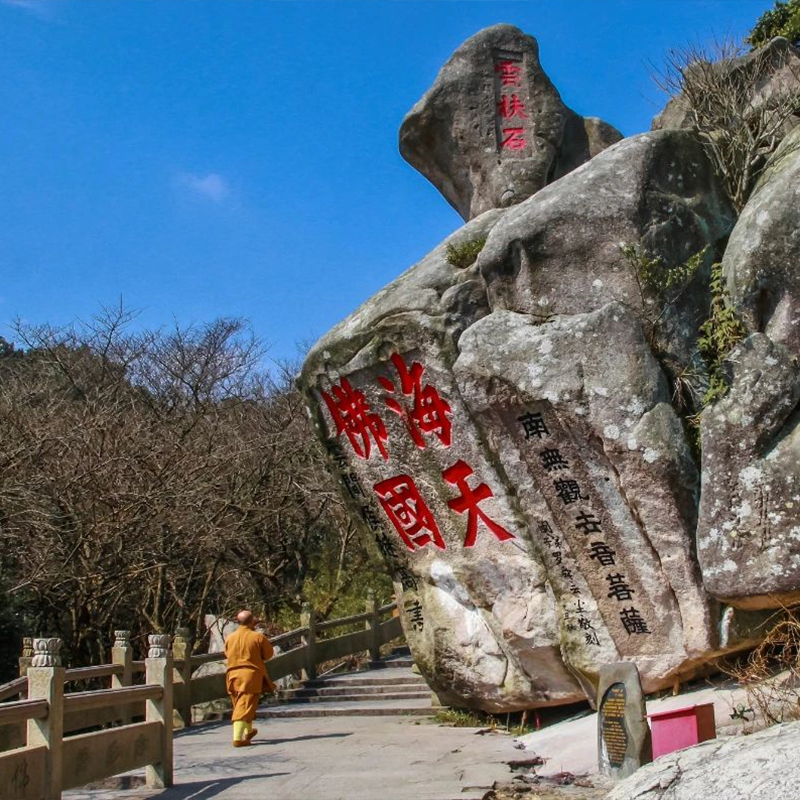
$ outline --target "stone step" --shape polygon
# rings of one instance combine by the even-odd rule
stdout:
[[[427,685],[424,682],[420,683],[384,684],[372,684],[364,685],[356,684],[310,687],[306,686],[284,690],[279,696],[286,698],[297,698],[325,696],[382,694],[404,692],[429,692]]]
[[[430,699],[430,690],[420,691],[392,692],[382,693],[356,694],[347,694],[323,696],[318,695],[285,697],[278,701],[281,705],[314,703],[366,702],[388,700],[403,700]]]
[[[363,700],[346,702],[313,704],[289,704],[260,708],[257,714],[258,718],[303,717],[344,716],[397,716],[401,715],[418,716],[432,716],[435,712],[429,697],[425,700],[421,699],[364,701]]]
[[[382,662],[377,662],[376,666],[373,666],[372,669],[392,668],[404,667],[409,668],[413,666],[414,662],[412,656],[399,656],[386,659]]]
[[[370,673],[356,673],[352,674],[311,680],[303,682],[303,688],[313,689],[317,688],[332,687],[336,688],[340,687],[399,686],[427,686],[426,682],[419,676],[414,675],[408,676],[399,676],[387,675],[378,677]]]

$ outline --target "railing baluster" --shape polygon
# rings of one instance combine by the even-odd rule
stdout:
[[[22,651],[21,656],[19,659],[19,676],[24,677],[27,673],[27,669],[30,667],[34,653],[33,648],[33,637],[23,637],[22,644]]]
[[[163,634],[149,635],[149,649],[146,661],[146,684],[159,684],[164,688],[160,698],[146,700],[146,722],[161,722],[160,762],[146,766],[146,784],[148,788],[167,788],[173,785],[173,748],[172,737],[173,721],[172,717],[173,709],[172,699],[173,693],[173,661],[171,651],[171,636]]]
[[[373,663],[380,661],[380,649],[379,626],[380,624],[379,613],[374,591],[370,589],[367,596],[366,603],[366,612],[371,615],[365,624],[366,628],[370,631],[369,644],[370,658]]]
[[[27,725],[27,747],[44,746],[47,750],[45,765],[45,800],[60,800],[62,783],[63,698],[64,693],[65,670],[61,665],[60,653],[61,641],[58,637],[33,640],[34,655],[27,672],[28,682],[28,697],[32,700],[46,700],[49,704],[47,717],[29,719]]]
[[[305,666],[302,676],[304,680],[313,680],[316,676],[316,623],[315,612],[313,608],[310,604],[304,604],[301,613],[301,626],[308,629],[306,633],[301,640],[306,649]]]
[[[120,675],[115,674],[111,676],[111,688],[118,688],[128,687],[132,685],[132,674],[133,650],[130,643],[130,630],[114,630],[115,640],[111,652],[112,664],[123,666],[123,671]],[[117,712],[122,725],[130,723],[132,716],[129,706],[120,705]]]
[[[181,627],[176,629],[172,650],[175,664],[174,671],[175,692],[174,697],[175,706],[185,727],[191,727],[192,718],[191,679],[192,667],[191,652],[192,654],[191,632],[189,628]]]

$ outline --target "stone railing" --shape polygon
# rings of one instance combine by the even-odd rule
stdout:
[[[367,651],[374,662],[380,658],[379,650],[382,645],[403,636],[399,618],[393,615],[397,603],[380,606],[370,597],[365,612],[343,618],[318,622],[313,609],[305,605],[301,617],[301,627],[271,638],[271,642],[278,652],[268,663],[268,672],[273,682],[288,676],[299,674],[304,679],[316,677],[318,664],[340,659]],[[189,724],[192,706],[225,697],[225,676],[223,672],[198,676],[192,674],[198,665],[224,661],[224,654],[220,652],[191,657],[191,665],[180,662],[176,652],[176,672],[183,672],[175,687],[175,705],[185,724]],[[360,626],[361,629],[334,636],[328,635],[337,628]]]
[[[0,799],[5,800],[58,800],[61,791],[144,766],[149,787],[171,786],[173,711],[177,724],[191,725],[193,706],[226,697],[223,652],[193,655],[189,629],[178,629],[173,637],[162,634],[150,635],[147,660],[134,661],[129,631],[117,630],[109,664],[70,669],[61,667],[59,639],[24,639],[19,678],[0,686]],[[288,676],[316,677],[318,664],[366,652],[377,662],[381,645],[403,636],[395,602],[380,607],[370,598],[365,612],[343,618],[318,622],[312,608],[304,607],[300,627],[270,639],[279,652],[268,663],[269,676],[275,681]],[[71,683],[110,678],[110,687],[88,691],[64,691]],[[215,663],[221,668],[209,674],[194,675],[200,666]],[[68,734],[108,725],[116,726],[88,733]],[[331,637],[330,633],[341,627],[357,628]],[[144,685],[133,683],[144,673]]]
[[[65,687],[72,681],[111,675],[113,680],[125,675],[116,664],[67,671],[60,663],[61,639],[33,639],[33,652],[24,677],[27,699],[0,704],[0,724],[12,728],[23,728],[24,745],[0,754],[0,796],[5,800],[60,800],[62,791],[134,769],[145,767],[148,788],[161,788],[172,785],[172,659],[170,635],[157,634],[149,637],[150,650],[144,664],[145,684],[136,686],[113,685],[110,689],[65,693]],[[69,737],[64,736],[68,718],[90,720],[92,712],[103,711],[107,716],[122,717],[125,713],[118,710],[143,703],[143,721]],[[8,683],[2,690],[8,698]]]

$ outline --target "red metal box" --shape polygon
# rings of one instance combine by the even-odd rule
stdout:
[[[715,738],[716,732],[713,703],[709,703],[648,714],[651,726],[652,738],[653,758]]]

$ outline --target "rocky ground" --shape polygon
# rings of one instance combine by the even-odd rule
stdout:
[[[578,778],[567,773],[561,777],[560,783],[552,778],[542,778],[535,782],[530,782],[526,780],[517,780],[506,783],[499,784],[491,791],[484,796],[484,800],[599,800],[606,797],[611,785],[606,779],[600,776],[586,776]]]

